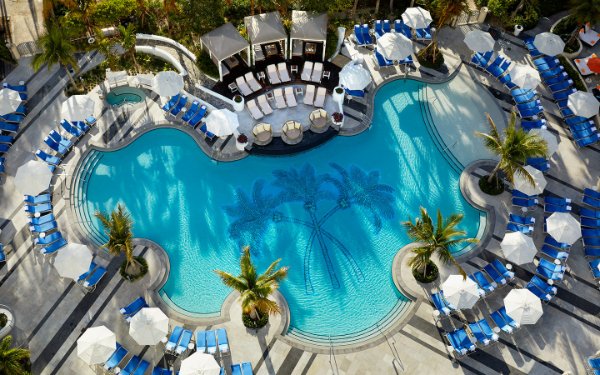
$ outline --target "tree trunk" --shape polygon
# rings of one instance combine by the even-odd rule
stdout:
[[[354,0],[354,2],[352,10],[352,16],[355,20],[356,19],[356,15],[358,4],[358,0]]]
[[[249,315],[251,318],[251,319],[255,320],[255,321],[260,319],[260,315],[259,315],[257,310],[255,309],[257,308],[252,308],[250,311]]]
[[[250,0],[250,6],[251,16],[254,16],[255,12],[254,13],[255,4],[255,0]]]
[[[380,1],[381,0],[377,0],[376,2],[375,9],[375,14],[378,14],[379,13]]]
[[[64,66],[66,72],[70,81],[74,88],[75,86],[76,88],[76,83],[74,79],[74,78],[70,72],[68,67],[66,66]]]
[[[390,14],[393,14],[394,4],[394,0],[390,0],[389,4]]]
[[[491,183],[493,179],[497,174],[500,167],[500,162],[498,162],[498,163],[490,175],[488,179],[488,183]]]
[[[428,262],[426,263],[425,264],[423,268],[423,276],[425,280],[427,273],[427,265],[430,263]]]

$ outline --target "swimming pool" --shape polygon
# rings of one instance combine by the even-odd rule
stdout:
[[[125,86],[113,88],[106,96],[106,101],[112,106],[120,106],[124,104],[129,103],[135,104],[143,101],[146,96],[143,90],[133,87]]]
[[[160,244],[170,256],[171,272],[160,294],[179,309],[196,314],[216,315],[229,292],[212,271],[218,269],[237,273],[241,245],[249,244],[260,270],[277,258],[290,267],[289,278],[280,286],[290,308],[290,333],[312,338],[352,340],[385,321],[410,303],[395,287],[391,275],[392,260],[399,249],[410,242],[399,222],[417,216],[420,204],[432,212],[440,208],[445,215],[460,211],[465,215],[461,226],[471,236],[477,236],[484,213],[470,206],[462,196],[458,185],[460,165],[454,158],[441,152],[437,133],[428,125],[427,104],[424,98],[425,84],[410,80],[391,82],[380,88],[376,97],[373,125],[370,130],[354,137],[337,137],[324,145],[305,153],[284,157],[251,157],[231,163],[217,163],[206,156],[191,137],[177,129],[162,128],[149,131],[124,148],[110,152],[93,151],[80,169],[82,185],[74,194],[82,221],[91,219],[92,231],[98,233],[99,223],[92,217],[95,210],[111,210],[122,201],[133,215],[135,236],[147,238]]]

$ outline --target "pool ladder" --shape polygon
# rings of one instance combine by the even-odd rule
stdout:
[[[380,324],[376,324],[377,328],[379,331],[384,337],[388,345],[389,346],[393,356],[392,364],[397,373],[400,369],[403,373],[405,370],[401,360],[397,349],[395,344],[396,344],[395,340],[392,338],[390,342],[390,340],[387,336],[381,329],[379,325]]]
[[[332,372],[332,374],[339,374],[339,371],[332,343],[331,337],[330,333],[328,336],[329,346],[329,361]]]

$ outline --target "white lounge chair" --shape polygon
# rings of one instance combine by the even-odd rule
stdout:
[[[269,82],[274,85],[275,84],[280,84],[281,82],[280,78],[279,78],[275,64],[272,64],[267,66],[267,74],[269,78]]]
[[[323,87],[319,87],[316,92],[316,97],[314,101],[314,106],[322,108],[324,105],[325,100],[327,93],[325,88]]]
[[[579,32],[579,37],[581,41],[592,47],[596,45],[600,39],[600,33],[590,28],[589,23],[587,23],[585,27],[580,29]]]
[[[323,63],[319,62],[316,62],[315,64],[314,62],[314,66],[311,77],[311,81],[315,82],[320,83],[321,81],[323,70]]]
[[[279,109],[285,108],[287,107],[286,103],[284,99],[283,93],[283,89],[282,88],[278,88],[278,89],[273,90],[275,100],[276,108]]]
[[[285,91],[285,97],[288,107],[296,107],[297,105],[293,87],[286,87],[284,91]]]
[[[310,81],[313,69],[313,62],[307,61],[304,64],[304,66],[301,75],[301,79],[305,81]]]
[[[236,78],[236,84],[241,95],[246,96],[250,95],[253,92],[245,81],[243,76],[241,76]]]
[[[268,101],[265,95],[261,95],[257,98],[258,104],[262,112],[266,115],[273,113],[273,110]]]
[[[256,104],[255,100],[254,99],[247,101],[247,107],[250,112],[251,116],[256,120],[258,120],[265,116],[263,114],[260,110]]]
[[[258,81],[256,79],[253,73],[252,72],[248,72],[244,77],[250,88],[250,89],[254,92],[258,91],[262,89],[262,87]]]
[[[313,85],[307,85],[306,88],[303,101],[305,105],[313,105],[315,92],[315,86]]]
[[[579,58],[574,60],[575,64],[582,76],[590,75],[594,73],[589,69],[589,68],[587,64],[590,59],[596,57],[597,57],[596,53],[591,55],[585,58]]]
[[[289,82],[292,80],[291,79],[288,72],[286,63],[284,62],[282,62],[277,65],[279,76],[282,82]]]

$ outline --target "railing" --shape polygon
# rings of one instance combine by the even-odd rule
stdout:
[[[166,37],[149,34],[137,33],[136,36],[137,40],[142,40],[160,42],[171,45],[171,46],[175,47],[180,50],[189,58],[193,61],[196,62],[197,59],[195,55],[184,46],[181,44],[171,39]]]

